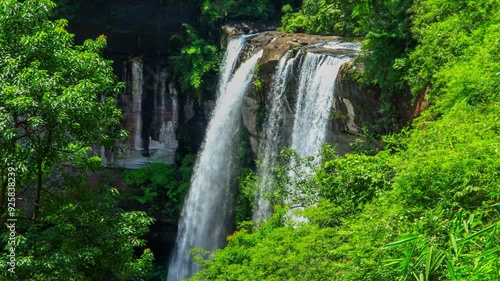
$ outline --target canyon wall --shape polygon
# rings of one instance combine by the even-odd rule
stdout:
[[[254,155],[258,153],[259,142],[262,138],[261,126],[266,117],[266,102],[272,92],[274,71],[277,64],[282,57],[286,55],[290,56],[302,51],[298,56],[299,61],[307,52],[330,55],[338,55],[350,57],[349,61],[342,66],[338,75],[328,79],[335,79],[335,89],[332,93],[334,100],[331,110],[331,114],[326,141],[336,147],[338,153],[343,155],[350,151],[350,144],[363,134],[363,126],[377,119],[377,111],[379,104],[376,96],[370,93],[355,81],[352,74],[357,70],[353,60],[359,53],[359,43],[349,41],[343,38],[331,36],[313,36],[301,34],[285,34],[277,32],[264,32],[250,40],[247,47],[249,52],[258,49],[264,49],[263,58],[258,63],[258,73],[255,77],[254,89],[245,98],[243,112],[245,126],[250,134],[250,141]],[[298,77],[294,73],[294,79],[290,79],[285,90],[286,100],[284,116],[280,134],[282,145],[286,145],[293,127],[298,84]],[[232,28],[226,27],[227,32],[237,33]]]
[[[186,98],[175,89],[171,72],[170,57],[179,48],[181,43],[178,37],[182,30],[184,23],[193,24],[195,12],[193,8],[180,1],[170,1],[148,0],[144,1],[127,0],[123,1],[81,1],[70,16],[69,31],[75,34],[75,41],[80,45],[86,38],[95,38],[102,34],[106,35],[108,43],[103,55],[114,62],[113,66],[118,80],[125,83],[125,89],[117,100],[117,106],[123,111],[122,127],[130,132],[130,136],[111,150],[96,148],[93,152],[102,158],[105,165],[109,167],[122,167],[136,169],[153,162],[173,164],[179,143],[178,139],[182,139],[188,150],[196,151],[201,144],[205,128],[207,113],[205,108],[210,108],[210,101],[199,102]]]

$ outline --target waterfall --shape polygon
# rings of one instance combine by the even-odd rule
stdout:
[[[311,53],[307,53],[302,64],[298,90],[298,95],[295,114],[291,148],[298,152],[302,157],[313,156],[317,154],[320,150],[322,145],[325,141],[327,126],[329,119],[334,95],[335,81],[341,65],[350,59],[344,56],[336,57]]]
[[[226,69],[234,67],[237,57],[229,47],[222,68],[219,86],[219,96],[208,126],[203,146],[196,162],[190,188],[181,215],[176,243],[170,262],[167,281],[175,281],[190,277],[200,268],[195,264],[190,253],[190,248],[201,248],[212,251],[224,246],[226,237],[230,231],[231,224],[233,193],[232,188],[234,180],[235,163],[237,143],[236,139],[241,120],[241,109],[243,101],[243,97],[251,82],[255,65],[262,54],[262,50],[246,61],[238,68],[229,82],[223,80],[229,78],[231,72]]]
[[[249,36],[247,35],[238,36],[232,37],[226,49],[224,58],[221,64],[219,82],[217,92],[217,97],[219,97],[223,94],[225,90],[236,65],[238,61],[239,56],[245,46],[246,40]]]
[[[321,54],[299,52],[295,58],[287,60],[287,54],[278,62],[273,79],[272,92],[267,103],[268,107],[266,120],[264,127],[263,140],[260,145],[259,152],[262,158],[258,170],[259,179],[258,184],[259,189],[256,193],[256,204],[253,218],[255,223],[268,219],[273,208],[265,197],[266,193],[271,192],[274,178],[273,170],[277,156],[283,145],[287,145],[299,153],[301,157],[317,155],[326,139],[327,127],[334,98],[335,80],[341,65],[350,59],[348,56],[332,56]],[[285,94],[286,86],[295,67],[299,67],[299,75],[293,128],[290,142],[283,144],[279,135],[283,120],[285,108]],[[344,48],[349,49],[355,49],[358,45],[340,42],[330,42],[327,48],[336,49]],[[295,189],[291,186],[290,193],[296,193]],[[301,219],[291,214],[291,219]],[[291,178],[296,176],[290,173]],[[288,204],[292,201],[287,199]],[[300,56],[301,60],[296,59]],[[300,193],[296,195],[300,197]]]
[[[293,69],[294,63],[299,53],[297,53],[297,56],[287,61],[289,53],[281,58],[276,67],[272,88],[272,93],[268,97],[266,104],[268,105],[267,118],[264,124],[263,140],[260,145],[259,150],[261,154],[261,161],[258,167],[257,174],[259,175],[258,188],[256,195],[256,206],[253,215],[253,219],[256,224],[260,221],[266,221],[272,212],[272,207],[269,202],[265,197],[266,193],[271,192],[274,177],[273,172],[273,168],[275,164],[277,155],[281,149],[279,137],[280,130],[283,120],[284,103],[286,87],[290,74]]]
[[[329,49],[346,49],[355,51],[360,52],[361,50],[361,44],[358,42],[350,42],[336,41],[332,41],[325,44],[322,44],[321,47]]]
[[[301,157],[316,156],[320,151],[322,145],[325,141],[327,129],[334,97],[335,81],[341,65],[349,60],[349,57],[341,56],[330,56],[311,53],[307,53],[304,58],[299,79],[298,93],[291,144],[291,148],[297,152]],[[303,208],[293,204],[291,198],[286,199],[292,206],[292,211],[288,213],[289,220],[293,222],[304,221],[304,218],[296,215],[295,210]],[[290,193],[297,197],[298,201],[305,200],[299,203],[302,206],[312,204],[313,198],[301,199],[303,194],[290,185]],[[305,166],[300,169],[306,173],[310,172]],[[294,173],[290,173],[289,177],[296,177]],[[290,163],[291,166],[297,163]]]

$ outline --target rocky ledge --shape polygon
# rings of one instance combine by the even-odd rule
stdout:
[[[258,63],[258,72],[254,78],[261,85],[259,89],[255,85],[253,90],[248,93],[244,101],[243,114],[244,124],[250,134],[250,141],[253,152],[256,156],[259,145],[259,141],[262,137],[262,133],[259,129],[263,118],[258,115],[263,113],[272,93],[273,77],[276,66],[281,58],[288,54],[296,54],[300,52],[299,56],[303,56],[309,52],[325,55],[336,56],[344,56],[350,59],[341,66],[338,76],[331,79],[336,79],[335,89],[332,93],[334,100],[331,111],[331,115],[328,127],[327,142],[336,147],[338,153],[342,155],[350,151],[350,144],[363,135],[362,127],[366,124],[372,122],[377,118],[377,110],[379,106],[378,98],[362,87],[353,77],[353,72],[357,70],[354,59],[360,52],[360,40],[329,36],[314,36],[303,34],[291,34],[269,31],[259,34],[249,40],[242,56],[243,60],[259,50],[263,50],[263,54]],[[293,126],[294,108],[297,93],[296,89],[299,81],[295,80],[288,83],[286,112],[283,113],[284,117],[281,135],[285,138],[289,137]],[[232,34],[239,34],[233,30]]]

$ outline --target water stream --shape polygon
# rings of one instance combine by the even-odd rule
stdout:
[[[272,87],[272,92],[268,97],[266,104],[268,105],[267,118],[263,126],[263,139],[258,150],[261,155],[261,160],[258,166],[257,174],[259,179],[256,197],[256,206],[253,215],[253,219],[255,223],[262,221],[266,221],[272,213],[272,207],[269,201],[266,197],[266,194],[272,191],[274,174],[273,169],[276,162],[276,158],[281,146],[279,145],[280,141],[280,130],[282,125],[285,112],[285,93],[287,84],[294,66],[295,61],[299,53],[293,58],[289,59],[289,52],[281,58],[276,67]]]
[[[233,202],[235,193],[233,189],[235,175],[237,140],[238,132],[241,122],[241,109],[244,95],[249,87],[256,63],[262,54],[262,51],[254,55],[240,66],[231,77],[231,72],[226,69],[234,67],[239,54],[235,55],[233,48],[228,48],[225,61],[222,65],[218,99],[209,123],[203,145],[196,162],[189,192],[180,218],[178,234],[174,251],[170,259],[168,281],[175,281],[192,276],[200,267],[193,261],[190,248],[201,248],[209,251],[213,251],[224,246],[226,236],[231,232]],[[229,82],[222,80],[230,78]],[[240,37],[233,40],[240,40]]]

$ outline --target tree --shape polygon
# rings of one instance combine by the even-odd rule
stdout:
[[[26,188],[33,182],[35,186],[33,219],[39,217],[41,204],[40,199],[44,181],[56,165],[71,159],[72,155],[94,145],[112,145],[125,133],[116,129],[119,125],[121,114],[115,105],[115,97],[119,92],[122,85],[116,82],[110,62],[101,57],[100,52],[106,45],[106,38],[102,35],[95,40],[88,40],[81,46],[74,46],[73,35],[64,30],[68,22],[62,19],[55,21],[50,20],[51,12],[55,4],[47,0],[22,1],[9,0],[0,2],[0,114],[0,182],[1,186],[0,197],[1,204],[0,213],[4,210],[3,205],[7,184],[5,172],[9,166],[17,170],[17,185],[23,184]]]
[[[105,185],[90,185],[86,179],[86,174],[96,172],[103,167],[98,157],[87,157],[90,147],[98,145],[110,146],[127,135],[119,129],[121,113],[116,107],[115,98],[123,85],[116,82],[110,62],[102,58],[101,52],[106,45],[106,38],[102,35],[95,40],[86,40],[82,46],[75,46],[72,35],[65,30],[67,20],[50,20],[55,4],[47,0],[31,0],[25,1],[7,0],[0,3],[0,117],[0,218],[5,222],[4,197],[12,176],[6,173],[14,171],[16,183],[16,200],[33,204],[34,210],[31,215],[28,208],[18,208],[14,212],[17,219],[15,240],[16,260],[15,275],[7,271],[7,252],[12,246],[8,243],[2,243],[0,261],[3,280],[145,280],[152,269],[153,254],[148,249],[144,250],[140,258],[136,258],[137,247],[145,247],[145,242],[141,237],[154,220],[142,212],[125,212],[118,208],[118,191]],[[10,233],[4,227],[0,233],[2,242],[8,242]]]
[[[201,92],[207,85],[207,77],[209,73],[214,73],[218,70],[220,56],[217,47],[208,43],[206,40],[198,36],[195,29],[187,24],[183,24],[187,37],[181,50],[180,54],[173,56],[172,60],[176,77],[179,81],[180,88],[184,91],[188,91],[192,90],[196,92],[196,97],[201,98]]]
[[[58,181],[52,181],[46,184],[50,190],[50,196],[44,197],[43,212],[41,217],[35,220],[24,218],[19,213],[16,224],[15,251],[16,264],[14,273],[8,272],[8,254],[12,245],[7,243],[10,233],[3,227],[0,232],[2,244],[0,251],[0,280],[32,280],[49,281],[76,280],[80,281],[103,280],[145,280],[152,271],[153,253],[145,247],[145,241],[142,237],[148,230],[154,220],[145,213],[137,211],[125,212],[117,207],[120,196],[117,190],[104,185],[88,188],[85,177],[63,172]],[[140,251],[140,257],[135,256]]]
[[[180,214],[185,195],[188,190],[193,167],[196,159],[195,155],[189,154],[184,157],[181,164],[168,165],[161,163],[154,163],[136,170],[126,170],[124,173],[126,183],[134,187],[134,192],[130,195],[125,197],[125,201],[137,210],[145,210],[149,215],[157,217],[160,216],[174,217]]]

